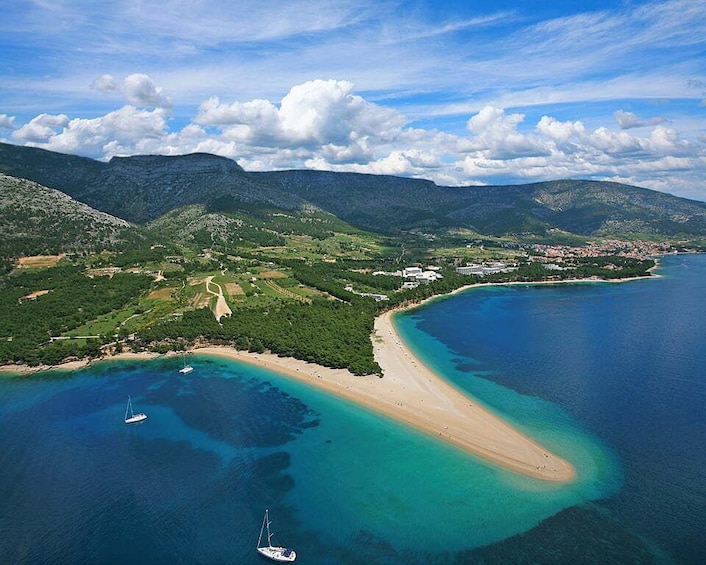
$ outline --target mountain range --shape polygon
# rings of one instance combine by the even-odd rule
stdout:
[[[357,228],[388,234],[407,232],[439,233],[459,229],[490,235],[546,235],[555,231],[589,237],[650,235],[658,237],[701,237],[706,235],[706,203],[677,197],[661,192],[617,183],[585,180],[561,180],[520,185],[451,187],[439,186],[430,181],[392,176],[303,170],[263,172],[246,172],[232,159],[201,153],[177,156],[152,156],[115,157],[106,162],[34,148],[0,143],[0,172],[12,177],[28,180],[59,191],[96,210],[135,224],[147,224],[169,214],[178,216],[181,209],[192,210],[191,215],[209,215],[222,220],[237,213],[296,213],[302,210],[314,210],[330,214]]]

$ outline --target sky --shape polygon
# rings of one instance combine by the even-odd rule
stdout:
[[[235,159],[247,171],[310,169],[394,175],[428,179],[445,186],[516,184],[570,178],[618,181],[706,202],[706,3],[701,0],[349,0],[332,1],[314,0],[111,0],[4,0],[0,25],[0,140],[103,160],[126,155],[207,152]]]

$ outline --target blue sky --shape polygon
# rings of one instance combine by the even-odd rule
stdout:
[[[171,0],[95,2],[91,0],[5,0],[0,25],[0,141],[105,159],[117,155],[210,152],[236,159],[247,171],[304,168],[400,175],[430,179],[441,185],[514,184],[561,178],[582,178],[614,180],[706,201],[706,3],[698,0],[466,1]]]

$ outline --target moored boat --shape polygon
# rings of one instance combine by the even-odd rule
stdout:
[[[126,407],[125,416],[125,423],[128,424],[138,423],[143,421],[147,419],[147,415],[143,413],[134,414],[130,395],[128,398],[128,402]]]
[[[180,370],[179,368],[179,373],[183,374],[187,374],[193,371],[193,367],[190,365],[186,363],[186,354],[184,354],[183,357],[183,366]]]
[[[266,508],[256,549],[262,555],[274,561],[283,562],[293,562],[296,558],[296,552],[292,549],[280,546],[273,546],[271,543],[271,538],[273,534],[270,531],[270,523],[268,511]],[[263,533],[266,528],[267,532],[267,545],[261,545],[262,541]]]

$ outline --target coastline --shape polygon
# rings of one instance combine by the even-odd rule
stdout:
[[[375,358],[384,370],[385,378],[355,376],[346,369],[333,369],[292,358],[279,357],[269,353],[254,353],[221,346],[209,346],[197,349],[196,353],[212,355],[253,364],[282,374],[363,406],[371,410],[412,427],[438,440],[443,441],[496,465],[530,477],[557,482],[569,482],[577,475],[570,463],[553,454],[478,404],[474,399],[452,386],[419,361],[404,344],[396,332],[392,320],[393,310],[376,318],[373,339]]]
[[[474,288],[496,286],[609,282],[623,282],[660,277],[653,276],[611,280],[599,279],[569,279],[554,281],[519,281],[500,283],[477,283],[466,285],[446,294],[435,296],[387,311],[376,318],[372,338],[375,359],[383,370],[384,378],[355,376],[346,369],[335,369],[271,353],[254,353],[225,346],[208,345],[194,349],[194,353],[212,355],[253,364],[276,372],[350,401],[404,424],[489,462],[523,475],[554,482],[569,482],[576,477],[576,471],[569,462],[552,453],[477,403],[473,397],[456,388],[422,363],[404,343],[395,330],[392,318],[396,312],[417,308],[431,301],[445,298]],[[0,373],[28,375],[43,371],[70,371],[84,368],[95,362],[130,359],[145,360],[157,358],[160,354],[148,352],[124,352],[94,360],[78,360],[59,365],[31,367],[14,365],[0,366]]]
[[[411,304],[399,307],[395,310],[404,310],[416,308],[435,300],[444,299],[469,290],[480,288],[498,286],[523,286],[546,285],[576,284],[595,283],[604,283],[613,284],[643,280],[651,280],[661,278],[662,275],[652,273],[652,271],[660,267],[658,260],[655,266],[649,269],[651,276],[640,276],[612,279],[587,278],[540,281],[515,281],[483,283],[473,283],[465,285],[447,293],[432,296]]]
[[[148,360],[158,358],[161,354],[150,352],[124,352],[114,355],[105,355],[96,359],[83,359],[70,361],[56,365],[39,365],[35,366],[21,365],[4,365],[0,366],[0,374],[14,375],[26,377],[40,372],[57,371],[73,371],[82,369],[99,362],[114,360]]]

